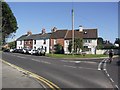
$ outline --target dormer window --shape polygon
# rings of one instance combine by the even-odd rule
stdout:
[[[85,34],[87,34],[86,30],[84,33]]]

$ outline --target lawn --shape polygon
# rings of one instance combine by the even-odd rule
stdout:
[[[108,55],[101,55],[103,54],[98,55],[86,54],[85,56],[81,55],[73,55],[61,54],[48,54],[45,56],[56,58],[97,58],[104,57],[108,57]]]

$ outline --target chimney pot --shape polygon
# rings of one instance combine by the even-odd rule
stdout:
[[[81,24],[79,27],[79,32],[82,32],[83,30],[83,28]]]
[[[45,28],[42,29],[42,34],[45,34],[46,32]]]
[[[32,33],[33,32],[29,31],[28,30],[27,35],[32,35]]]
[[[57,28],[55,27],[53,27],[52,32],[56,32],[57,30]]]

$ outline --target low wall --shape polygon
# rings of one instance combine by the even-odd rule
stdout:
[[[96,50],[96,54],[109,54],[109,50],[111,49],[105,49],[101,50]],[[116,55],[120,54],[119,50],[117,49],[113,49],[113,53]]]

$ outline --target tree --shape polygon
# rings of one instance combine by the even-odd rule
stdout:
[[[80,38],[76,38],[74,44],[75,47],[74,48],[75,52],[79,52],[81,48],[82,51],[83,47],[83,40]]]
[[[71,53],[72,51],[72,41],[70,41],[68,47],[69,52]]]
[[[10,48],[15,48],[16,46],[15,42],[16,43],[14,40],[13,42],[9,42],[8,45]]]
[[[104,42],[103,38],[99,37],[97,40],[97,49],[102,49],[103,47],[103,42]]]
[[[2,41],[4,45],[6,41],[6,37],[7,38],[13,33],[15,33],[18,28],[17,26],[17,22],[15,17],[12,12],[9,6],[6,2],[2,2]]]
[[[58,43],[59,44],[54,45],[54,49],[56,54],[64,54],[64,50],[62,45]]]
[[[74,52],[79,52],[81,48],[82,51],[83,49],[83,40],[80,38],[75,38],[74,43]],[[69,52],[71,53],[72,49],[72,41],[70,41],[68,47]]]

